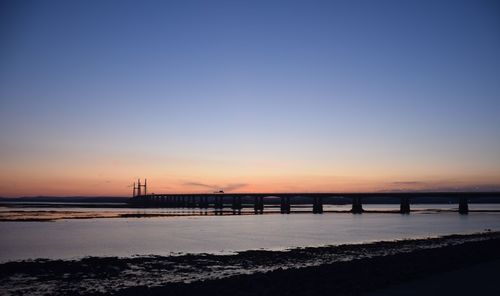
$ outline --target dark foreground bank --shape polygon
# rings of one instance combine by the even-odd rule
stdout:
[[[155,288],[137,287],[123,290],[119,295],[261,295],[362,295],[366,294],[383,295],[453,295],[469,295],[474,292],[484,295],[497,295],[499,283],[490,282],[498,275],[500,264],[500,239],[496,238],[492,240],[469,242],[463,244],[430,249],[415,250],[411,252],[342,262],[298,269],[280,270],[243,276],[236,276],[224,279],[188,284],[172,284]],[[459,275],[453,281],[442,277],[455,274]],[[413,289],[420,289],[417,293]]]
[[[76,260],[35,260],[0,264],[0,293],[6,295],[73,295],[77,294],[86,295],[355,295],[392,292],[397,294],[406,289],[404,285],[435,276],[436,280],[424,282],[429,286],[425,293],[431,294],[441,282],[439,276],[450,272],[461,271],[464,279],[456,281],[453,291],[466,291],[459,286],[488,280],[500,261],[500,232],[468,235],[456,235],[437,238],[371,243],[367,244],[301,248],[284,251],[249,251],[231,255],[206,255],[156,256],[125,258],[109,257],[105,258],[93,257]],[[487,294],[495,285],[482,285],[475,289]],[[476,268],[473,273],[462,272],[472,268]]]

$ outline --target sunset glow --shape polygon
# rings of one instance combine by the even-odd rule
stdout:
[[[500,190],[500,184],[500,49],[498,8],[472,2],[451,5],[411,2],[394,3],[390,6],[368,3],[362,8],[345,1],[307,5],[305,1],[282,4],[232,2],[191,6],[180,1],[141,5],[126,1],[117,8],[111,1],[99,4],[99,10],[80,2],[51,1],[31,3],[29,9],[21,4],[5,4],[1,34],[0,103],[0,196],[57,195],[129,196],[133,182],[138,178],[148,178],[152,192],[209,192],[218,187],[240,192],[426,190]]]

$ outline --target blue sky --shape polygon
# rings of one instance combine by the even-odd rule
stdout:
[[[243,190],[347,190],[354,191],[394,189],[395,184],[416,184],[428,188],[475,186],[488,189],[500,184],[500,4],[495,1],[1,1],[0,49],[0,176],[4,181],[0,195],[127,193],[130,181],[139,176],[153,179],[159,190],[186,191],[199,189],[183,185],[197,182],[217,185],[248,184]]]

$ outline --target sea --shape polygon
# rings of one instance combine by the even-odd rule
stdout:
[[[313,214],[308,208],[298,208],[290,214],[281,214],[276,212],[276,208],[267,208],[264,215],[253,215],[251,209],[244,210],[242,215],[232,215],[230,211],[223,215],[215,215],[210,211],[187,209],[138,209],[118,207],[90,207],[83,205],[72,205],[71,208],[46,205],[25,205],[21,207],[0,207],[0,214],[27,212],[62,211],[83,212],[92,214],[116,212],[122,213],[139,214],[131,217],[105,218],[64,219],[47,222],[31,221],[0,221],[0,262],[4,262],[45,258],[50,259],[77,259],[90,256],[112,256],[125,257],[149,255],[160,255],[164,256],[194,253],[232,254],[236,252],[250,250],[285,250],[290,248],[363,243],[379,241],[434,237],[453,234],[465,234],[489,231],[500,231],[500,204],[469,204],[471,212],[466,215],[461,215],[456,212],[457,204],[412,204],[412,214],[396,214],[399,205],[364,205],[364,209],[371,212],[360,214],[347,213],[351,205],[324,205],[325,214]],[[147,214],[168,214],[161,217]]]

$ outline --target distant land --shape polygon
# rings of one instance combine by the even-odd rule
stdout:
[[[130,197],[120,197],[98,196],[45,196],[30,196],[28,197],[0,197],[0,202],[59,202],[90,203],[123,203],[127,201]]]
[[[0,197],[0,203],[19,202],[36,202],[43,203],[47,202],[54,203],[60,202],[61,203],[126,203],[131,197],[115,196],[117,197],[103,196],[36,196],[34,197]],[[458,203],[456,198],[439,197],[437,192],[437,197],[420,197],[416,200],[412,200],[412,204],[439,204]],[[399,204],[401,199],[397,197],[363,197],[363,204]],[[349,198],[337,197],[324,198],[324,204],[351,204],[351,199]],[[482,197],[480,198],[473,198],[468,201],[471,203],[500,203],[500,199],[493,197]],[[295,203],[301,204],[300,203],[308,201],[308,198],[297,197],[293,199]],[[268,203],[273,203],[271,197]],[[228,197],[232,195],[227,192]],[[275,202],[278,202],[277,197]]]

